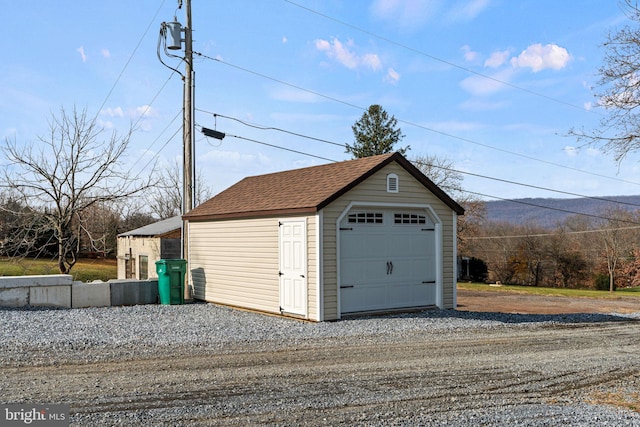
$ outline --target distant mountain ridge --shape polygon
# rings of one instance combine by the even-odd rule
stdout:
[[[631,211],[640,210],[640,195],[635,196],[606,196],[595,199],[589,198],[560,199],[554,198],[530,198],[494,201],[486,201],[486,219],[493,222],[506,222],[518,225],[535,225],[547,228],[554,228],[568,217],[578,214],[600,215],[606,208],[619,208]]]

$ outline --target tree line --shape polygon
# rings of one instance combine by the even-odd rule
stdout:
[[[618,288],[640,286],[640,211],[632,212],[622,209],[610,208],[596,218],[577,215],[570,217],[553,229],[529,225],[518,225],[502,222],[488,222],[479,228],[479,234],[471,238],[466,249],[466,255],[483,260],[487,267],[486,281],[533,286],[569,288],[592,288],[612,291]]]
[[[8,137],[0,148],[6,160],[0,187],[0,256],[44,256],[56,258],[60,273],[69,273],[82,253],[114,254],[117,234],[181,213],[180,164],[167,168],[160,174],[155,163],[145,174],[134,175],[123,166],[134,131],[133,127],[123,134],[102,129],[82,111],[75,109],[69,112],[64,109],[50,117],[48,133],[33,143],[25,144]],[[461,255],[476,261],[474,265],[485,265],[489,280],[540,286],[576,287],[587,281],[608,283],[609,288],[640,284],[640,249],[635,246],[640,219],[625,211],[610,211],[606,223],[595,223],[576,218],[567,221],[551,233],[533,225],[524,227],[485,223],[483,203],[464,192],[461,173],[455,171],[449,159],[426,155],[419,155],[411,159],[417,167],[465,208],[466,214],[458,219],[458,248]],[[567,135],[614,153],[619,162],[640,148],[640,92],[637,87],[640,70],[640,10],[634,0],[623,0],[622,6],[633,24],[609,33],[604,44],[605,56],[595,93],[597,106],[603,110],[603,118],[597,129],[571,129]],[[352,127],[354,142],[344,147],[355,158],[398,151],[406,155],[411,146],[395,147],[404,137],[394,116],[388,114],[380,105],[373,104]],[[210,197],[207,186],[197,185],[196,204]]]
[[[135,175],[124,166],[134,129],[122,134],[107,131],[97,125],[96,120],[88,118],[85,110],[66,111],[63,107],[59,113],[51,115],[48,132],[33,142],[26,144],[14,138],[6,138],[0,149],[7,161],[2,173],[0,188],[0,255],[10,257],[42,257],[56,260],[60,273],[69,273],[81,255],[115,256],[117,234],[181,213],[180,166],[176,164],[159,172],[156,164],[143,174]],[[196,197],[208,198],[208,190],[204,186]]]

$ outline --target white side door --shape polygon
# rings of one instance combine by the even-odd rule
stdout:
[[[287,220],[280,223],[279,237],[280,253],[280,308],[282,312],[306,316],[307,312],[307,274],[306,267],[307,263],[306,238],[306,221],[302,220]]]

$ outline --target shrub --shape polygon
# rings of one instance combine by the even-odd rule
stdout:
[[[486,262],[480,259],[472,257],[469,262],[469,272],[472,280],[476,282],[482,282],[486,281],[488,273],[488,268]]]
[[[594,284],[596,289],[599,290],[605,291],[609,291],[610,289],[609,275],[607,274],[597,274],[594,279]],[[614,280],[614,290],[616,289],[616,285]]]

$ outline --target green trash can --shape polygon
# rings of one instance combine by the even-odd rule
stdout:
[[[156,271],[158,275],[158,287],[160,302],[161,305],[184,304],[184,281],[187,261],[183,259],[162,259],[156,262]]]

